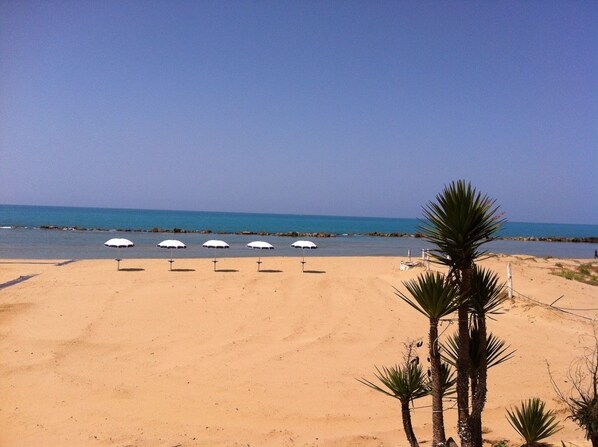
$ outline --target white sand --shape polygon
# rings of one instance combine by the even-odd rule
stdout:
[[[395,296],[393,288],[423,272],[422,267],[400,272],[400,258],[309,258],[306,268],[319,273],[301,273],[300,259],[265,257],[261,268],[270,272],[257,273],[254,258],[222,259],[217,266],[226,272],[213,272],[210,259],[179,259],[173,266],[191,271],[169,272],[166,260],[124,260],[120,266],[144,270],[117,272],[114,260],[81,261],[63,266],[25,263],[0,264],[0,284],[23,275],[39,274],[28,280],[0,290],[0,446],[387,446],[406,445],[398,402],[361,385],[355,378],[373,378],[374,365],[391,365],[400,360],[404,340],[427,336],[427,320]],[[522,444],[505,419],[505,409],[528,397],[539,396],[558,412],[565,428],[549,441],[589,445],[581,431],[566,416],[549,382],[546,360],[560,381],[592,332],[592,322],[519,299],[505,305],[506,312],[489,326],[518,350],[512,360],[490,371],[489,398],[484,416],[485,438],[492,441],[509,438],[514,446]],[[575,265],[582,261],[500,256],[483,262],[505,278],[507,262],[513,265],[515,291],[547,305],[562,296],[557,305],[572,308],[597,309],[597,288],[549,274],[557,262]],[[420,441],[431,440],[430,412],[428,400],[417,401],[413,421]],[[455,437],[455,410],[446,410],[447,435]],[[595,319],[597,310],[576,312]],[[451,333],[456,326],[445,324],[440,330]]]

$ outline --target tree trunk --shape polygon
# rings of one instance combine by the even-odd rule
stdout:
[[[482,438],[482,422],[481,417],[476,417],[470,416],[470,426],[472,438],[472,446],[482,446],[483,443]],[[479,439],[479,444],[477,443]]]
[[[438,320],[430,319],[429,346],[429,350],[431,369],[431,382],[432,404],[432,424],[433,434],[432,447],[444,446],[446,442],[443,413],[441,369],[441,361],[439,348],[438,331]]]
[[[401,401],[401,406],[403,427],[406,434],[406,436],[411,447],[419,447],[419,445],[412,427],[411,415],[409,405],[410,401]]]
[[[476,385],[475,390],[472,385],[472,410],[470,418],[470,424],[472,439],[472,447],[482,447],[483,442],[482,437],[482,416],[487,396],[487,331],[485,317],[477,317],[478,334],[479,338],[480,359],[480,363],[475,380]]]
[[[457,374],[456,390],[457,392],[458,417],[458,433],[461,440],[461,447],[471,447],[471,429],[469,425],[469,376],[470,370],[469,347],[469,326],[468,317],[469,315],[467,303],[463,303],[458,310],[458,356],[456,364]],[[459,290],[461,297],[466,299],[469,297],[471,285],[472,267],[470,266],[461,270],[461,276],[459,284]]]

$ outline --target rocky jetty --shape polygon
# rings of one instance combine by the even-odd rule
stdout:
[[[50,225],[41,225],[39,229],[50,230],[73,231],[90,231],[105,232],[112,231],[125,232],[154,233],[163,233],[220,234],[224,235],[231,234],[242,235],[271,236],[295,238],[326,238],[360,236],[394,238],[408,237],[415,238],[423,238],[423,234],[419,233],[389,232],[376,232],[345,234],[340,234],[324,232],[281,232],[247,231],[247,230],[235,232],[219,231],[215,232],[210,229],[201,229],[197,230],[193,229],[174,228],[170,229],[155,227],[151,229],[120,229],[86,228],[77,226],[71,227],[65,227]],[[529,236],[525,237],[498,237],[493,240],[506,240],[527,242],[584,243],[598,243],[598,236],[576,237],[568,237],[554,236],[544,237]]]

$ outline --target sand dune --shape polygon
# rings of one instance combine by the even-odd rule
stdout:
[[[1,263],[0,283],[25,275],[38,275],[0,290],[0,444],[15,446],[374,446],[407,445],[401,428],[399,403],[375,392],[355,380],[361,377],[373,378],[374,365],[390,365],[399,361],[404,340],[427,336],[427,321],[395,296],[393,288],[423,272],[422,268],[400,271],[400,258],[309,258],[303,274],[298,258],[266,257],[258,274],[254,258],[222,259],[214,273],[209,259],[180,259],[173,264],[179,271],[169,272],[166,260],[128,259],[120,264],[128,270],[117,272],[115,261],[93,260],[64,264]],[[490,371],[489,397],[484,422],[487,440],[511,439],[516,446],[519,441],[505,419],[505,408],[536,395],[561,414],[565,429],[553,438],[588,446],[581,431],[566,419],[549,382],[546,360],[561,381],[573,358],[582,352],[598,310],[575,311],[579,316],[559,312],[546,306],[561,297],[557,304],[565,308],[597,309],[598,289],[549,274],[557,262],[574,265],[582,261],[499,256],[483,262],[505,278],[507,262],[512,264],[516,299],[506,304],[505,313],[489,326],[517,350],[514,359]],[[421,441],[431,440],[429,401],[421,400],[414,413],[415,430]],[[455,437],[455,410],[446,413],[447,435]],[[456,325],[444,324],[440,329],[450,334]]]

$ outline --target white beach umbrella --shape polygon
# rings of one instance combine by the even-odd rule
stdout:
[[[251,242],[246,245],[248,248],[257,249],[274,249],[274,248],[270,243],[263,241],[254,241],[252,242]]]
[[[177,240],[165,240],[156,245],[158,248],[162,248],[169,249],[170,255],[170,261],[169,259],[170,266],[170,270],[172,270],[172,264],[174,261],[172,255],[172,250],[175,249],[184,249],[188,247],[182,242]]]
[[[249,243],[245,246],[251,249],[264,250],[270,250],[275,248],[269,243],[264,241],[254,241]],[[260,271],[261,259],[261,255],[259,255],[257,263],[258,267],[258,271]]]
[[[302,250],[303,258],[301,262],[302,264],[302,271],[304,271],[304,268],[305,262],[306,264],[304,250],[309,249],[317,249],[317,245],[314,243],[310,241],[303,240],[299,240],[290,245],[292,246],[290,247],[297,248],[298,248]]]
[[[307,249],[316,249],[317,245],[313,242],[304,240],[299,240],[290,245],[294,248]]]
[[[220,249],[229,248],[229,245],[225,242],[221,240],[210,240],[206,242],[205,242],[202,246],[206,248],[211,248]]]
[[[120,270],[120,260],[121,262],[120,253],[120,248],[126,248],[133,247],[134,243],[127,239],[121,238],[114,238],[109,240],[104,243],[105,246],[118,249],[118,258],[116,259],[117,263],[117,270]]]
[[[206,248],[217,249],[228,249],[229,245],[225,242],[221,240],[210,240],[206,242],[202,245],[202,246]],[[214,264],[214,271],[216,271],[216,263],[218,262],[214,252],[214,260],[212,261]]]

